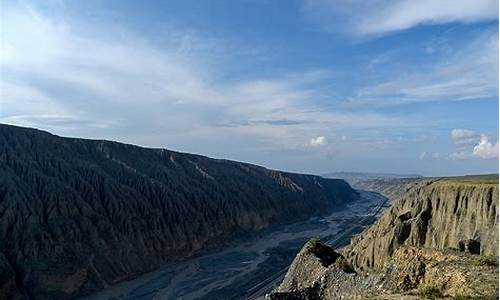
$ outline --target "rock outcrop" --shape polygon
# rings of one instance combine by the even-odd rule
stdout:
[[[266,297],[271,300],[313,299],[318,300],[347,299],[412,299],[433,298],[474,299],[498,299],[498,175],[421,180],[398,199],[394,200],[391,205],[376,223],[351,240],[351,244],[337,252],[333,249],[316,241],[309,242],[296,257],[280,286]],[[325,264],[322,259],[325,252],[329,258]],[[322,249],[314,252],[310,249]]]
[[[277,289],[271,294],[266,297],[270,300],[317,299],[337,299],[335,295],[342,295],[345,297],[353,297],[358,294],[367,289],[370,285],[365,279],[357,275],[344,257],[332,248],[323,244],[316,240],[311,240],[302,249],[292,263],[283,281]]]
[[[63,138],[38,130],[4,125],[0,125],[0,245],[0,299],[67,299],[97,291],[107,286],[156,268],[167,260],[192,254],[238,233],[259,230],[273,224],[291,222],[326,213],[356,198],[356,193],[346,182],[313,176],[280,172],[249,164],[215,159],[161,149],[149,149],[109,141]]]
[[[404,246],[399,247],[387,261],[382,271],[375,273],[357,272],[352,269],[346,259],[332,248],[316,242],[309,242],[296,257],[280,286],[270,294],[266,296],[266,300],[326,300],[349,299],[395,299],[404,300],[430,298],[477,299],[493,300],[498,298],[498,260],[452,250],[442,250]],[[329,264],[323,264],[318,252],[309,250],[312,248],[320,248],[336,259]]]
[[[498,180],[484,179],[477,177],[468,177],[464,178],[446,178],[437,180],[421,181],[419,185],[394,201],[391,206],[374,225],[352,239],[350,244],[343,252],[358,269],[371,268],[380,269],[398,246],[403,245],[442,249],[453,248],[459,249],[462,241],[473,240],[478,244],[480,254],[487,255],[498,255]]]

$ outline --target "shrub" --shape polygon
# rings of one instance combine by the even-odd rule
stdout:
[[[476,263],[477,265],[482,266],[498,266],[498,261],[496,257],[494,256],[481,256],[477,259]]]
[[[347,273],[354,273],[355,271],[351,264],[343,257],[338,257],[335,262],[335,264],[336,268],[340,269]]]
[[[455,300],[496,300],[498,299],[498,295],[480,296],[473,296],[466,294],[461,293],[457,293],[453,298]]]
[[[471,296],[466,294],[461,293],[457,293],[453,298],[455,300],[470,300],[475,299]]]
[[[431,284],[429,285],[423,285],[418,288],[418,295],[425,298],[430,299],[439,298],[444,296],[440,287],[436,285]]]

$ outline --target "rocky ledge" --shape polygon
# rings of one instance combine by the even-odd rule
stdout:
[[[419,299],[427,298],[470,299],[498,299],[498,176],[491,176],[432,179],[423,181],[397,199],[392,200],[392,204],[376,223],[351,240],[351,244],[343,249],[336,250],[316,240],[311,241],[305,245],[290,267],[281,285],[266,297],[271,300],[314,299]]]
[[[399,247],[385,264],[381,272],[357,272],[344,257],[333,249],[316,241],[310,241],[296,257],[282,283],[274,292],[265,297],[269,300],[321,300],[344,299],[413,299],[432,298],[455,299],[498,299],[498,262],[495,257],[476,255],[456,250],[443,250],[406,246]]]

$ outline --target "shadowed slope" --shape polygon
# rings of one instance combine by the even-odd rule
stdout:
[[[237,232],[259,230],[273,223],[286,223],[325,213],[356,197],[356,193],[342,180],[325,179],[317,176],[280,172],[253,165],[231,161],[214,159],[160,149],[149,149],[109,141],[62,138],[42,131],[5,125],[0,125],[0,236],[0,298],[29,296],[38,299],[63,299],[92,292],[135,275],[155,268],[167,258],[189,255]]]

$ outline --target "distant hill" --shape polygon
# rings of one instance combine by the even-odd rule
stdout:
[[[273,224],[292,222],[327,213],[356,198],[357,194],[345,181],[314,176],[274,171],[255,165],[176,152],[163,149],[150,149],[104,140],[91,140],[59,137],[40,130],[0,124],[0,299],[67,299],[97,291],[107,286],[156,268],[162,263],[177,257],[185,257],[238,233],[259,230]]]
[[[337,172],[323,175],[326,178],[331,178],[344,179],[355,189],[371,191],[379,193],[391,199],[391,200],[398,197],[417,184],[425,177],[417,174],[403,174],[381,173],[344,172]]]
[[[399,178],[421,178],[424,176],[417,174],[406,174],[384,173],[378,173],[358,172],[333,172],[331,173],[327,173],[320,176],[327,178],[352,179],[354,178],[359,179],[378,179]]]

